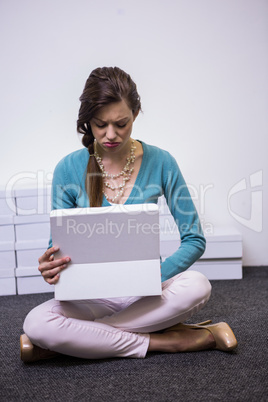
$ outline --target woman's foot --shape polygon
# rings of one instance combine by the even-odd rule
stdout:
[[[207,325],[203,325],[207,322],[194,325],[184,324],[178,324],[168,329],[161,334],[150,334],[150,338],[149,351],[176,352],[188,352],[212,349],[216,349],[228,352],[234,349],[237,345],[237,341],[231,329],[228,324],[222,322],[217,324]]]
[[[26,363],[29,363],[37,361],[43,359],[47,359],[55,357],[59,355],[58,353],[49,350],[43,349],[37,346],[32,344],[32,343],[26,334],[24,334],[20,336],[20,356],[22,361]]]

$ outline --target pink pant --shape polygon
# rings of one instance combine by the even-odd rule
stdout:
[[[211,291],[211,285],[205,276],[195,271],[185,271],[164,282],[162,286],[163,291],[161,296],[137,297],[105,299],[58,302],[52,299],[34,308],[27,316],[24,323],[24,331],[35,345],[61,353],[82,358],[95,359],[118,357],[145,358],[148,349],[150,337],[149,333],[161,330],[188,319],[202,308],[209,299]]]

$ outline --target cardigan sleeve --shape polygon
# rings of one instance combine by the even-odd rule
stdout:
[[[59,209],[74,208],[76,207],[77,189],[77,184],[73,183],[69,176],[71,176],[67,172],[66,162],[67,164],[66,158],[63,158],[57,165],[54,171],[53,176],[52,184],[51,201],[51,210]],[[52,247],[52,239],[50,234],[49,247]]]
[[[51,206],[52,210],[56,209],[75,208],[76,206],[76,198],[77,188],[76,190],[77,185],[70,180],[70,174],[69,169],[67,173],[66,158],[63,158],[57,165],[54,171],[52,183]]]
[[[206,242],[201,226],[198,215],[185,181],[175,159],[169,154],[168,162],[165,165],[165,173],[163,189],[167,203],[177,225],[180,233],[181,242],[176,252],[166,259],[161,265],[162,277],[162,282],[190,267],[197,259],[201,257],[205,250]]]

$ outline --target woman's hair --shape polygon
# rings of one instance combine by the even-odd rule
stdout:
[[[82,94],[80,98],[81,104],[79,111],[77,123],[77,131],[83,135],[82,140],[83,145],[88,148],[89,154],[92,155],[89,159],[86,177],[86,190],[89,197],[90,206],[101,206],[103,197],[102,189],[103,187],[103,181],[101,172],[96,160],[93,156],[94,152],[94,138],[90,124],[91,119],[95,116],[101,108],[111,103],[119,102],[124,100],[132,111],[133,115],[137,114],[141,109],[140,97],[137,91],[136,85],[133,81],[130,76],[118,67],[104,67],[93,70],[87,80]]]

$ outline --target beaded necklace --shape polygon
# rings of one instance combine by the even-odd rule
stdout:
[[[107,200],[113,203],[120,197],[124,194],[126,183],[130,180],[134,167],[129,166],[134,165],[135,159],[135,151],[136,147],[133,139],[131,143],[130,156],[126,160],[126,164],[121,172],[117,174],[111,174],[106,171],[103,164],[102,159],[97,152],[95,147],[94,151],[94,155],[101,171],[104,179],[104,186],[109,189],[113,191],[118,190],[117,194],[110,198],[103,188],[103,193]],[[117,186],[111,185],[106,179],[116,179],[120,177],[122,177],[122,183]]]

